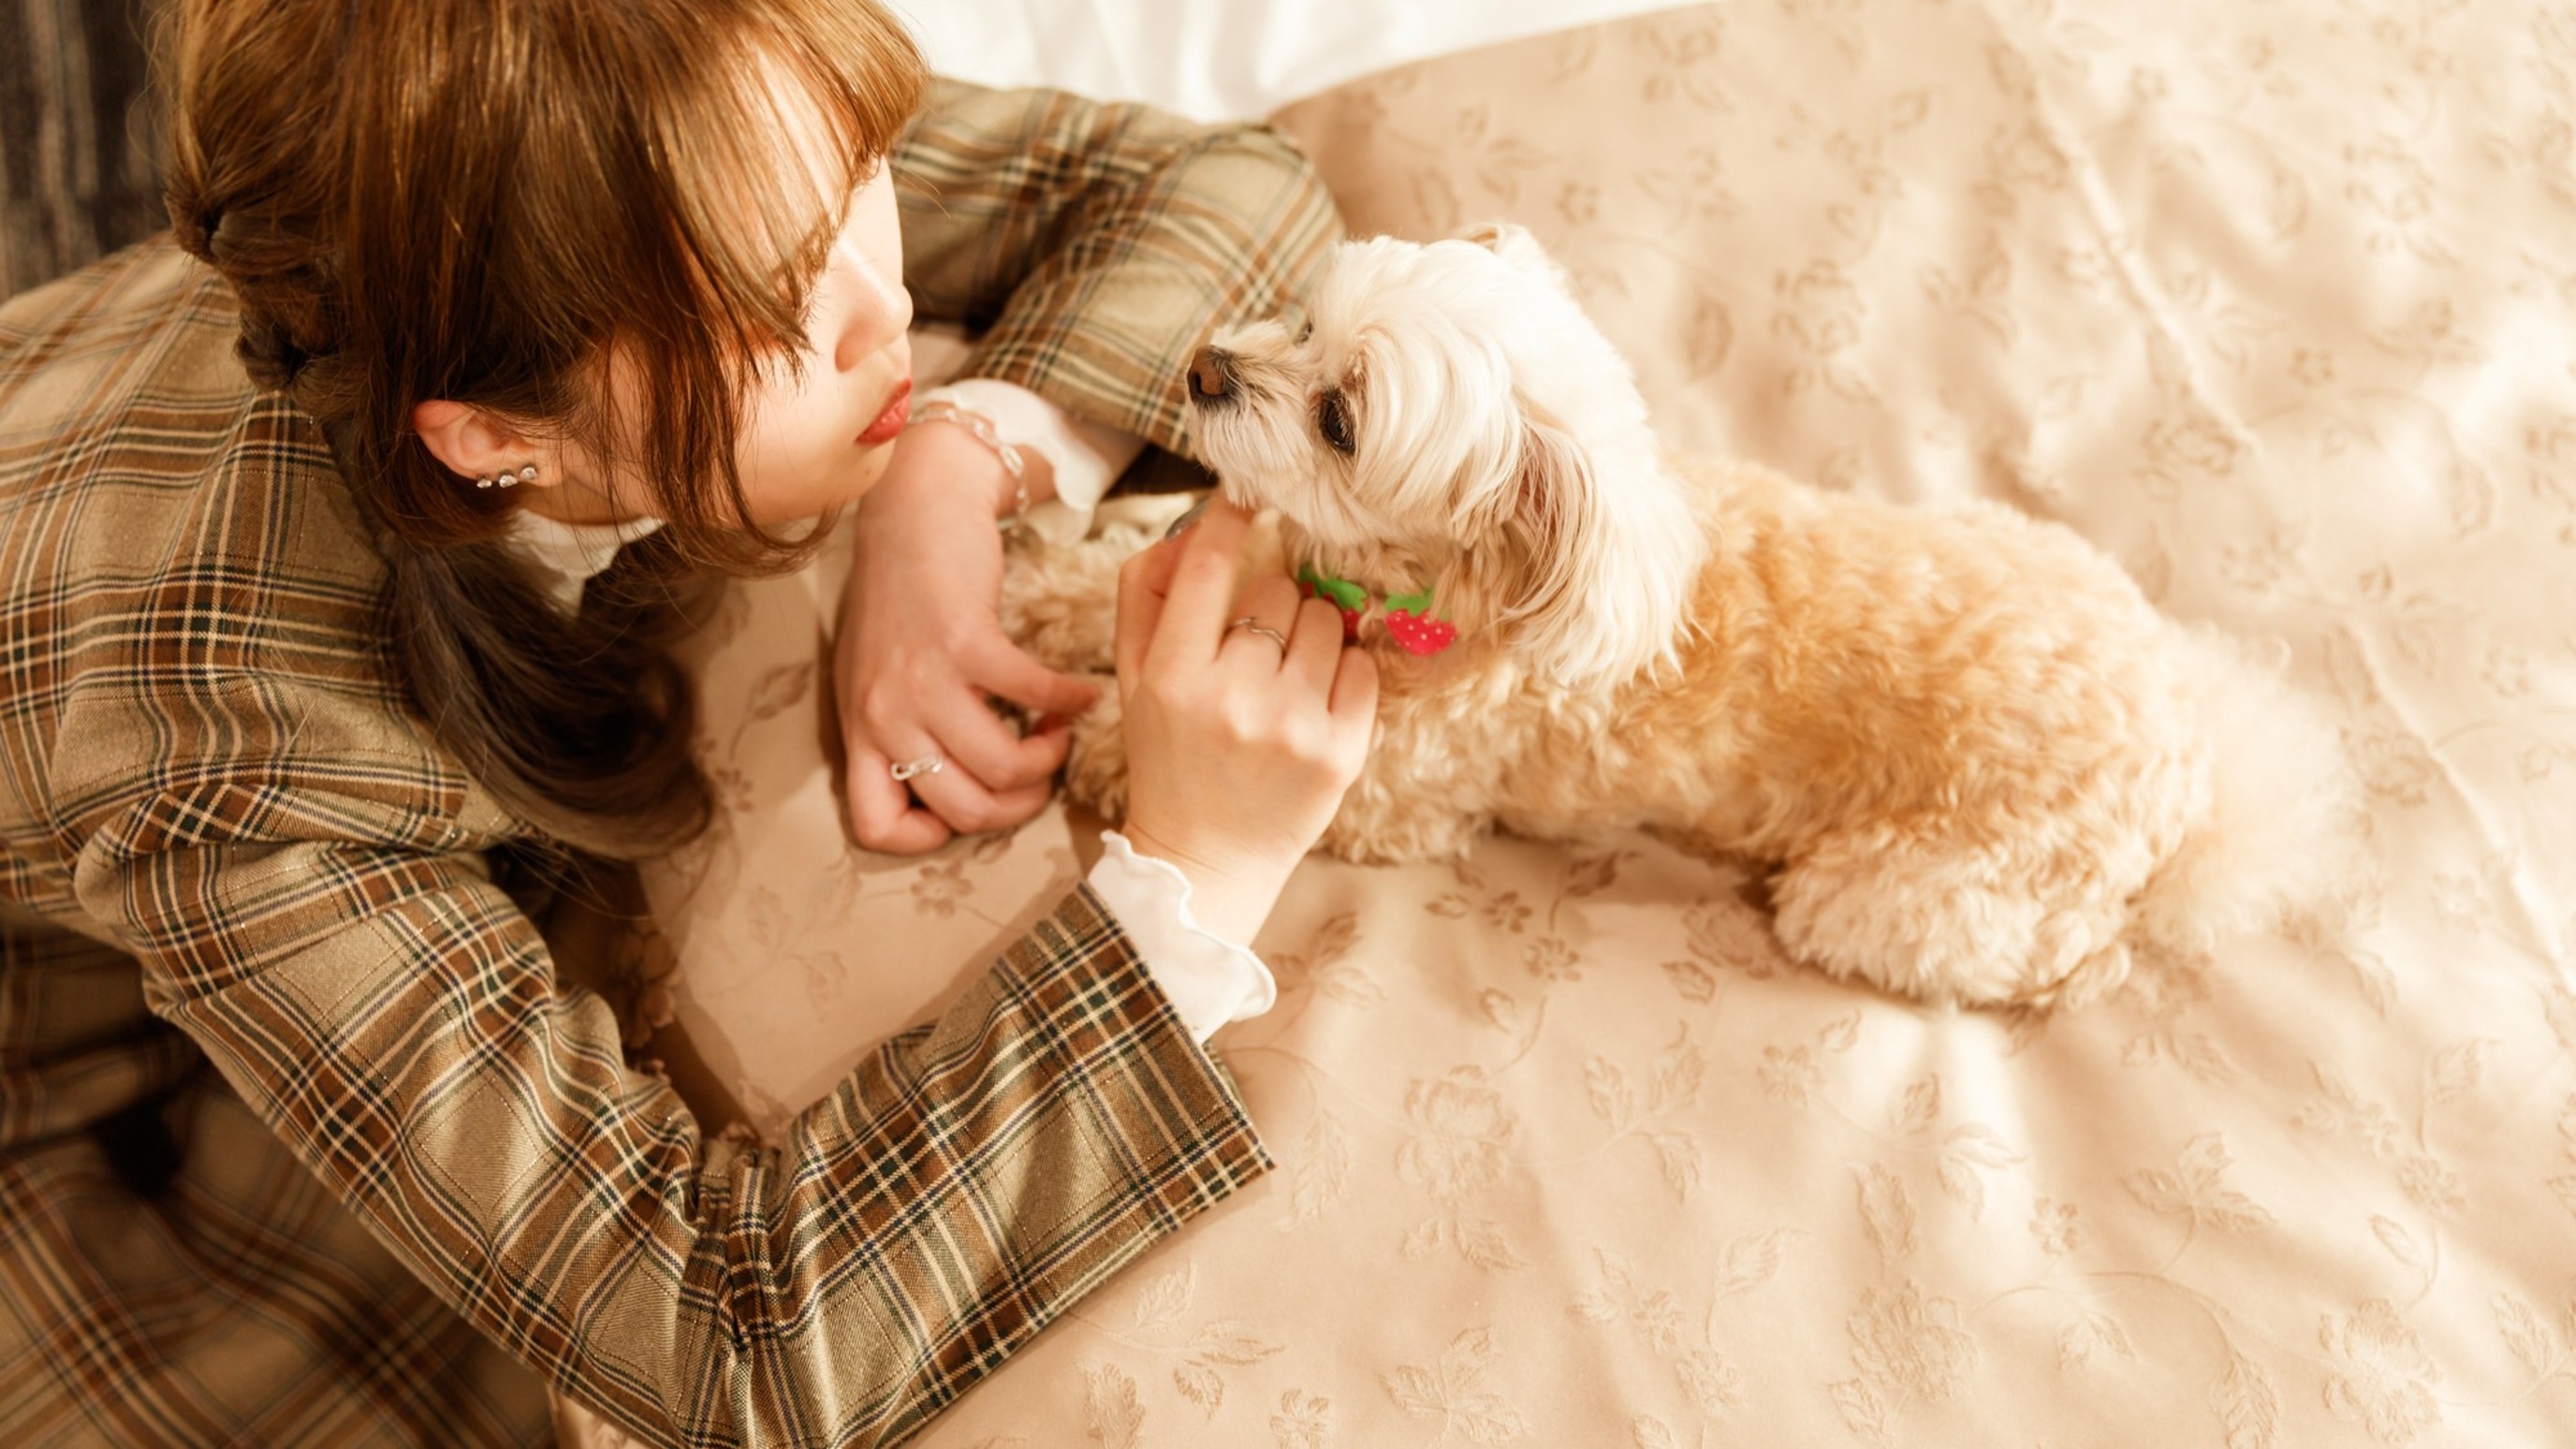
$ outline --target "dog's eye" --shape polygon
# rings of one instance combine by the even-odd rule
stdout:
[[[1319,398],[1317,406],[1317,428],[1322,439],[1337,451],[1349,456],[1355,451],[1355,439],[1343,395],[1337,391],[1328,391]]]
[[[1302,346],[1311,340],[1314,330],[1314,323],[1310,319],[1301,328],[1296,337],[1296,344]]]

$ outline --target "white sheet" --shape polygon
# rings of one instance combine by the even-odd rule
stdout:
[[[1139,100],[1203,120],[1256,117],[1336,85],[1395,65],[1617,17],[1670,8],[1673,0],[1127,0],[894,0],[939,73],[994,86],[1049,85],[1108,99]]]

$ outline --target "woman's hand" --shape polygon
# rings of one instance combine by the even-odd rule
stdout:
[[[1193,912],[1205,927],[1237,943],[1250,943],[1293,868],[1320,837],[1365,761],[1374,725],[1378,678],[1374,660],[1362,649],[1344,647],[1342,615],[1329,601],[1303,600],[1286,577],[1265,574],[1237,590],[1249,514],[1218,500],[1185,533],[1136,555],[1121,571],[1116,653],[1130,789],[1125,832],[1139,852],[1167,860],[1191,879]],[[1284,636],[1286,644],[1231,622],[1247,617]]]
[[[1043,809],[1069,742],[1060,720],[1089,708],[1098,692],[1085,682],[1048,670],[1005,637],[997,613],[1004,552],[995,520],[1015,490],[992,450],[954,424],[932,422],[902,434],[885,476],[860,504],[854,565],[835,646],[836,693],[847,747],[847,804],[855,838],[868,849],[911,854],[936,849],[955,834],[997,831],[1022,823]],[[1021,739],[993,712],[987,696],[1008,700],[1053,721]],[[893,763],[935,757],[945,761],[938,771],[900,783],[889,773]]]

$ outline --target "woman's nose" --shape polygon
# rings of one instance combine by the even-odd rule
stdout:
[[[908,292],[897,279],[853,247],[845,255],[851,279],[848,305],[844,308],[831,353],[837,370],[853,370],[908,331],[914,308]]]

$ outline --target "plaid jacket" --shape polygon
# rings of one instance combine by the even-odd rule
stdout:
[[[231,357],[235,313],[219,280],[162,240],[0,306],[0,1444],[538,1443],[548,1380],[656,1443],[870,1445],[900,1440],[1143,1247],[1262,1172],[1268,1162],[1229,1082],[1194,1043],[1097,900],[1078,890],[934,1025],[894,1039],[771,1147],[719,1167],[669,1087],[626,1069],[606,1005],[557,979],[542,938],[490,879],[481,852],[526,830],[440,750],[396,683],[378,633],[382,571],[314,424],[283,397],[255,395]],[[1198,128],[1133,109],[943,85],[897,157],[918,311],[985,328],[976,368],[1170,447],[1183,447],[1182,359],[1213,324],[1280,306],[1338,231],[1330,206],[1295,152],[1262,128]]]

